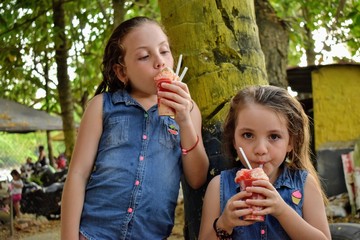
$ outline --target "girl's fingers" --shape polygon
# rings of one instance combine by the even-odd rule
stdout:
[[[253,181],[253,186],[257,186],[261,187],[260,186],[271,190],[274,189],[275,189],[272,184],[268,181],[264,180],[255,180],[257,181]]]
[[[169,92],[176,93],[181,96],[185,98],[190,97],[189,89],[188,88],[187,84],[175,81],[174,82],[170,84],[171,83],[162,83],[161,87],[168,90]]]
[[[191,100],[191,98],[190,94],[180,94],[176,92],[171,92],[159,91],[158,94],[159,97],[170,99],[174,101],[179,103]]]
[[[159,92],[158,95],[160,98],[162,103],[176,110],[177,113],[183,112],[184,113],[189,113],[193,107],[192,99],[188,93],[186,97],[183,97],[180,95],[176,93],[170,92]]]

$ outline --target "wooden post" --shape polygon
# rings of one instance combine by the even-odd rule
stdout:
[[[10,202],[10,236],[12,237],[14,234],[14,223],[13,225],[14,219],[13,203],[13,198],[11,194],[9,194]]]

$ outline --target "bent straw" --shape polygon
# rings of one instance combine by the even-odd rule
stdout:
[[[180,77],[179,78],[180,83],[181,82],[186,73],[188,69],[189,68],[185,67]]]
[[[243,150],[240,146],[239,148],[241,153],[249,169],[253,169],[252,168]]]
[[[182,60],[182,54],[180,54],[177,66],[176,71],[177,72],[175,72],[178,77],[179,74]]]

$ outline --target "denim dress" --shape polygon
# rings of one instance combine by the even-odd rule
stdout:
[[[304,186],[308,172],[304,170],[298,170],[294,171],[289,169],[284,164],[281,174],[274,184],[274,186],[286,203],[290,206],[302,217],[302,211],[304,191]],[[276,218],[270,215],[265,215],[265,222],[257,222],[248,226],[238,226],[233,229],[233,240],[242,239],[272,240],[277,240],[290,239],[290,238],[280,224]],[[238,169],[234,169],[222,171],[220,179],[220,202],[221,212],[223,212],[228,199],[239,191],[239,186],[234,180]]]
[[[171,117],[158,117],[157,104],[146,111],[125,91],[118,91],[114,93],[103,93],[103,132],[99,142],[96,159],[93,170],[89,178],[86,188],[84,204],[80,224],[80,233],[88,239],[164,239],[170,235],[174,224],[174,214],[178,196],[180,179],[182,172],[179,126]]]

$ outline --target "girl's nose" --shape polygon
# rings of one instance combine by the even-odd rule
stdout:
[[[163,68],[165,66],[165,62],[163,58],[160,56],[158,56],[155,60],[155,68]]]
[[[265,140],[259,140],[256,144],[254,151],[256,155],[262,156],[263,155],[267,153],[267,145]]]
[[[165,66],[165,63],[157,63],[156,66],[156,68],[161,68]]]

